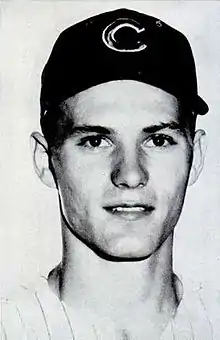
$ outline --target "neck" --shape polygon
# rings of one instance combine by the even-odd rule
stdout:
[[[132,262],[113,262],[102,258],[97,255],[89,248],[76,238],[66,229],[63,236],[65,245],[62,262],[59,269],[59,273],[55,272],[50,276],[50,280],[58,291],[61,298],[69,305],[91,305],[92,309],[105,309],[112,310],[123,308],[127,309],[127,305],[147,302],[158,311],[163,310],[165,302],[169,299],[175,300],[177,295],[174,283],[174,275],[172,269],[172,251],[173,235],[170,235],[160,248],[148,258],[144,260]],[[59,276],[59,287],[58,287],[57,273]]]

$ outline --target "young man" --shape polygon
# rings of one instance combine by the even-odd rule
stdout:
[[[17,308],[20,319],[13,330],[8,330],[3,313],[2,332],[9,339],[7,332],[15,334],[21,325],[24,333],[32,339],[117,339],[194,339],[204,321],[200,314],[192,319],[187,314],[183,297],[183,289],[179,278],[173,273],[172,262],[173,233],[181,212],[187,187],[196,181],[202,169],[205,149],[205,134],[203,130],[195,130],[196,116],[208,112],[207,104],[198,96],[194,61],[189,43],[183,35],[160,20],[128,9],[120,9],[90,18],[67,29],[59,36],[43,72],[41,95],[41,123],[43,135],[38,132],[31,134],[34,141],[34,162],[37,174],[46,185],[57,190],[60,204],[63,245],[63,255],[61,263],[51,271],[47,280],[43,280],[42,287],[34,292],[30,300],[30,291],[24,290],[25,309]],[[211,339],[211,330],[206,324],[197,339]]]

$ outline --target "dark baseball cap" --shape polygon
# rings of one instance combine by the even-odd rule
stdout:
[[[159,88],[173,95],[196,114],[204,114],[208,112],[208,106],[198,94],[195,64],[190,44],[184,35],[159,19],[131,10],[123,8],[97,15],[75,24],[62,32],[56,41],[42,74],[41,103],[41,110],[42,116],[51,108],[59,104],[64,100],[82,91],[94,86],[111,81],[128,79],[145,83]]]

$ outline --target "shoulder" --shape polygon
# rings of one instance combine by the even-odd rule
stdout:
[[[6,298],[1,298],[1,306],[0,311],[1,319],[1,327],[0,334],[3,340],[32,339],[44,340],[53,339],[59,339],[63,338],[68,339],[72,339],[70,326],[68,320],[64,307],[60,301],[50,289],[48,286],[46,278],[41,277],[35,285],[21,286],[12,293]],[[65,333],[66,337],[63,337]]]
[[[184,290],[184,294],[179,306],[175,317],[169,325],[164,335],[163,340],[173,339],[172,338],[180,340],[215,340],[219,339],[220,324],[216,320],[216,314],[214,317],[211,310],[213,307],[220,318],[220,306],[214,297],[210,297],[209,302],[205,298],[205,294],[202,288],[200,287],[198,288],[194,288],[191,290]]]
[[[1,297],[1,304],[0,313],[1,327],[0,332],[1,338],[9,340],[15,339],[17,340],[24,339],[28,339],[31,335],[31,339],[37,339],[37,336],[35,336],[36,331],[35,330],[29,322],[28,324],[26,316],[28,310],[30,312],[30,307],[24,308],[24,303],[21,303],[21,294],[23,294],[22,290],[18,289],[21,293],[19,295],[19,299],[16,299],[14,295],[9,297]]]

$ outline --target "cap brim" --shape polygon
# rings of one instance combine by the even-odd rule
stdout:
[[[206,102],[199,96],[197,96],[194,104],[193,111],[197,114],[201,115],[205,115],[209,110],[209,108]]]

